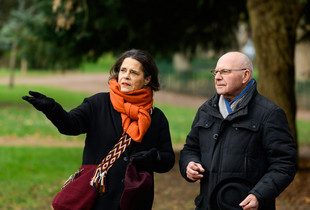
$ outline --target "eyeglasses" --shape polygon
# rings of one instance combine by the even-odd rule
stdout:
[[[231,73],[233,71],[239,71],[246,70],[246,68],[242,68],[244,69],[227,69],[215,70],[211,70],[212,75],[215,76],[216,76],[217,73],[220,73],[222,75],[227,75]]]

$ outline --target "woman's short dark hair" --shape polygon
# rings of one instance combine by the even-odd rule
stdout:
[[[121,56],[116,60],[115,64],[111,67],[110,72],[110,79],[118,79],[118,75],[120,70],[120,68],[123,62],[126,58],[130,58],[134,59],[138,61],[142,64],[142,69],[144,73],[144,77],[147,78],[145,77],[151,76],[151,80],[148,85],[153,91],[158,91],[160,87],[159,81],[158,78],[158,69],[156,64],[152,57],[148,52],[141,50],[135,49],[131,49],[121,54]]]

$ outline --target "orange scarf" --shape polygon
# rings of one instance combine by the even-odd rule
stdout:
[[[148,129],[151,123],[151,118],[149,112],[153,105],[153,93],[151,88],[144,88],[132,92],[126,93],[121,92],[120,87],[116,79],[111,79],[109,82],[110,92],[110,96],[112,104],[115,110],[121,113],[123,132],[123,136],[126,132],[135,142],[141,142],[144,135]]]

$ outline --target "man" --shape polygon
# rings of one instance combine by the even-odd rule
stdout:
[[[275,199],[290,183],[296,174],[297,158],[296,149],[284,111],[275,104],[258,93],[256,87],[256,82],[253,78],[253,70],[252,63],[247,56],[239,52],[230,52],[223,55],[217,62],[216,70],[212,71],[215,81],[216,94],[199,108],[192,125],[191,130],[187,137],[186,142],[180,156],[180,172],[185,179],[190,182],[200,181],[200,193],[195,200],[196,209],[207,209],[211,210],[218,209],[261,209],[266,210],[275,209]]]

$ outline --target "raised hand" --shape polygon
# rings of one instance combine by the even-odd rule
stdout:
[[[53,98],[46,97],[46,96],[38,92],[30,91],[29,90],[29,95],[32,95],[30,96],[24,96],[21,98],[25,100],[34,106],[37,110],[45,112],[46,111],[50,110],[54,106],[55,102]]]

